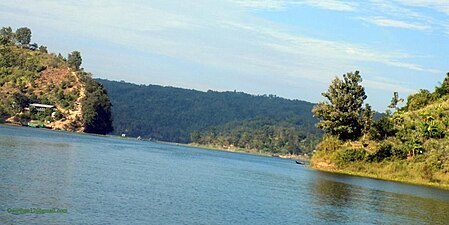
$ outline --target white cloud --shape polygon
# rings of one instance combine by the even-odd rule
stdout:
[[[399,2],[403,4],[404,5],[419,7],[424,7],[431,8],[438,11],[442,12],[449,15],[449,1],[445,0],[396,0]]]
[[[306,5],[323,9],[327,10],[342,11],[356,11],[356,5],[357,4],[338,0],[322,0],[318,1],[314,0],[235,0],[233,1],[246,7],[258,9],[276,10],[280,10],[285,8],[289,5]]]
[[[342,11],[355,11],[357,6],[355,3],[336,0],[318,0],[320,1],[314,0],[305,0],[301,1],[298,1],[299,4],[305,4],[316,7],[329,10]]]
[[[139,59],[140,76],[151,71],[155,71],[163,76],[160,80],[170,79],[180,86],[195,82],[178,76],[182,73],[205,77],[210,80],[217,79],[213,76],[232,76],[248,80],[265,79],[266,84],[272,81],[281,81],[287,84],[314,81],[313,85],[326,84],[336,75],[355,70],[354,65],[367,64],[379,64],[402,71],[432,72],[433,70],[414,61],[417,57],[402,50],[374,47],[364,44],[332,39],[334,36],[317,37],[297,32],[290,27],[269,21],[253,15],[251,9],[281,10],[293,4],[301,4],[328,10],[345,11],[352,15],[357,13],[362,4],[331,0],[315,1],[278,1],[274,0],[254,1],[233,0],[223,1],[198,0],[181,3],[170,0],[139,3],[113,0],[111,1],[75,1],[62,4],[56,1],[17,2],[0,2],[0,20],[7,20],[38,27],[45,26],[52,33],[62,33],[69,39],[81,38],[108,43],[111,48],[107,50],[117,58],[129,57],[126,62],[133,62],[135,56],[123,53],[123,49],[145,55],[152,55],[156,58],[169,59],[165,62],[166,69],[155,70],[151,67],[161,66],[156,63]],[[374,16],[366,18],[374,18],[379,25],[419,30],[429,29],[426,24],[412,22],[408,23]],[[404,87],[393,84],[387,85],[379,81],[367,79],[366,85],[380,89],[411,91]],[[109,61],[104,59],[103,74],[114,73],[119,65],[120,60]],[[175,70],[168,67],[177,67],[176,63],[186,66]],[[46,8],[44,12],[28,8]],[[16,13],[24,9],[28,13]],[[227,89],[224,84],[219,89]],[[205,82],[194,87],[204,86]],[[142,79],[134,76],[133,80]]]
[[[431,31],[432,29],[433,28],[427,25],[416,23],[407,22],[403,21],[377,17],[374,18],[362,18],[362,20],[376,25],[378,26],[389,27],[401,28],[408,29],[423,31]]]
[[[363,85],[369,88],[386,91],[388,91],[392,93],[396,91],[405,94],[410,94],[416,92],[416,90],[406,87],[410,85],[405,83],[390,79],[382,77],[372,77],[372,79],[367,79],[363,80]]]
[[[234,2],[246,7],[251,8],[261,9],[278,10],[282,9],[286,7],[286,2],[281,0],[234,0]]]

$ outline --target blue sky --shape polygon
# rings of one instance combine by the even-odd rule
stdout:
[[[241,91],[253,94],[274,94],[285,98],[306,100],[312,102],[324,101],[321,94],[335,77],[354,70],[360,70],[368,97],[367,101],[378,111],[384,111],[395,90],[404,98],[420,89],[433,89],[444,77],[449,68],[447,54],[449,50],[449,0],[373,0],[359,1],[325,0],[316,1],[308,0],[233,0],[151,1],[147,0],[131,1],[110,0],[106,1],[75,0],[65,1],[42,0],[26,1],[0,1],[0,25],[16,28],[26,26],[33,30],[33,41],[48,46],[50,51],[65,54],[78,49],[83,57],[83,67],[97,77],[143,84],[156,84],[202,90]]]

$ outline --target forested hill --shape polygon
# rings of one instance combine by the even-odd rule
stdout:
[[[270,95],[256,96],[239,92],[222,92],[210,91],[204,92],[171,87],[165,87],[154,85],[138,85],[130,83],[97,79],[106,89],[113,105],[112,107],[114,134],[124,133],[130,136],[140,136],[159,140],[186,143],[191,141],[192,132],[196,140],[213,132],[211,143],[221,135],[245,124],[252,124],[253,128],[251,132],[268,126],[287,127],[292,127],[299,132],[303,138],[311,134],[319,136],[320,132],[313,126],[317,121],[312,115],[311,110],[314,104],[298,100],[290,100]],[[256,128],[253,124],[259,124]]]

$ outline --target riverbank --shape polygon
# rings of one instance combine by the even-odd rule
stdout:
[[[199,148],[203,149],[216,150],[222,151],[237,152],[250,154],[267,156],[283,158],[299,160],[305,161],[309,161],[311,159],[307,156],[301,155],[282,155],[273,153],[265,152],[260,151],[252,149],[247,149],[232,147],[226,147],[214,145],[203,145],[192,143],[188,144],[181,144],[181,145]]]
[[[385,162],[365,164],[356,163],[347,168],[339,168],[335,165],[329,162],[316,160],[312,159],[309,167],[316,170],[325,172],[349,175],[353,176],[364,177],[382,180],[411,184],[424,186],[447,190],[449,190],[449,184],[448,180],[444,179],[448,176],[446,174],[443,181],[439,175],[438,178],[431,178],[435,181],[429,181],[429,178],[425,177],[426,174],[421,174],[422,171],[418,171],[410,169],[407,165],[401,165],[404,167],[402,169],[398,169],[398,164],[400,163]]]

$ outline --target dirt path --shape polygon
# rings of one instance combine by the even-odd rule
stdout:
[[[79,87],[79,96],[75,101],[75,105],[74,110],[68,109],[70,110],[63,109],[62,107],[58,106],[56,108],[66,116],[66,120],[64,121],[57,121],[52,124],[53,129],[60,129],[79,132],[83,132],[84,128],[81,125],[82,111],[82,107],[81,103],[82,99],[86,96],[85,91],[86,91],[84,86],[80,80],[79,77],[76,72],[72,71],[70,71],[71,75],[75,77],[76,81],[77,87]],[[73,129],[71,123],[73,121],[77,121],[78,128]]]

